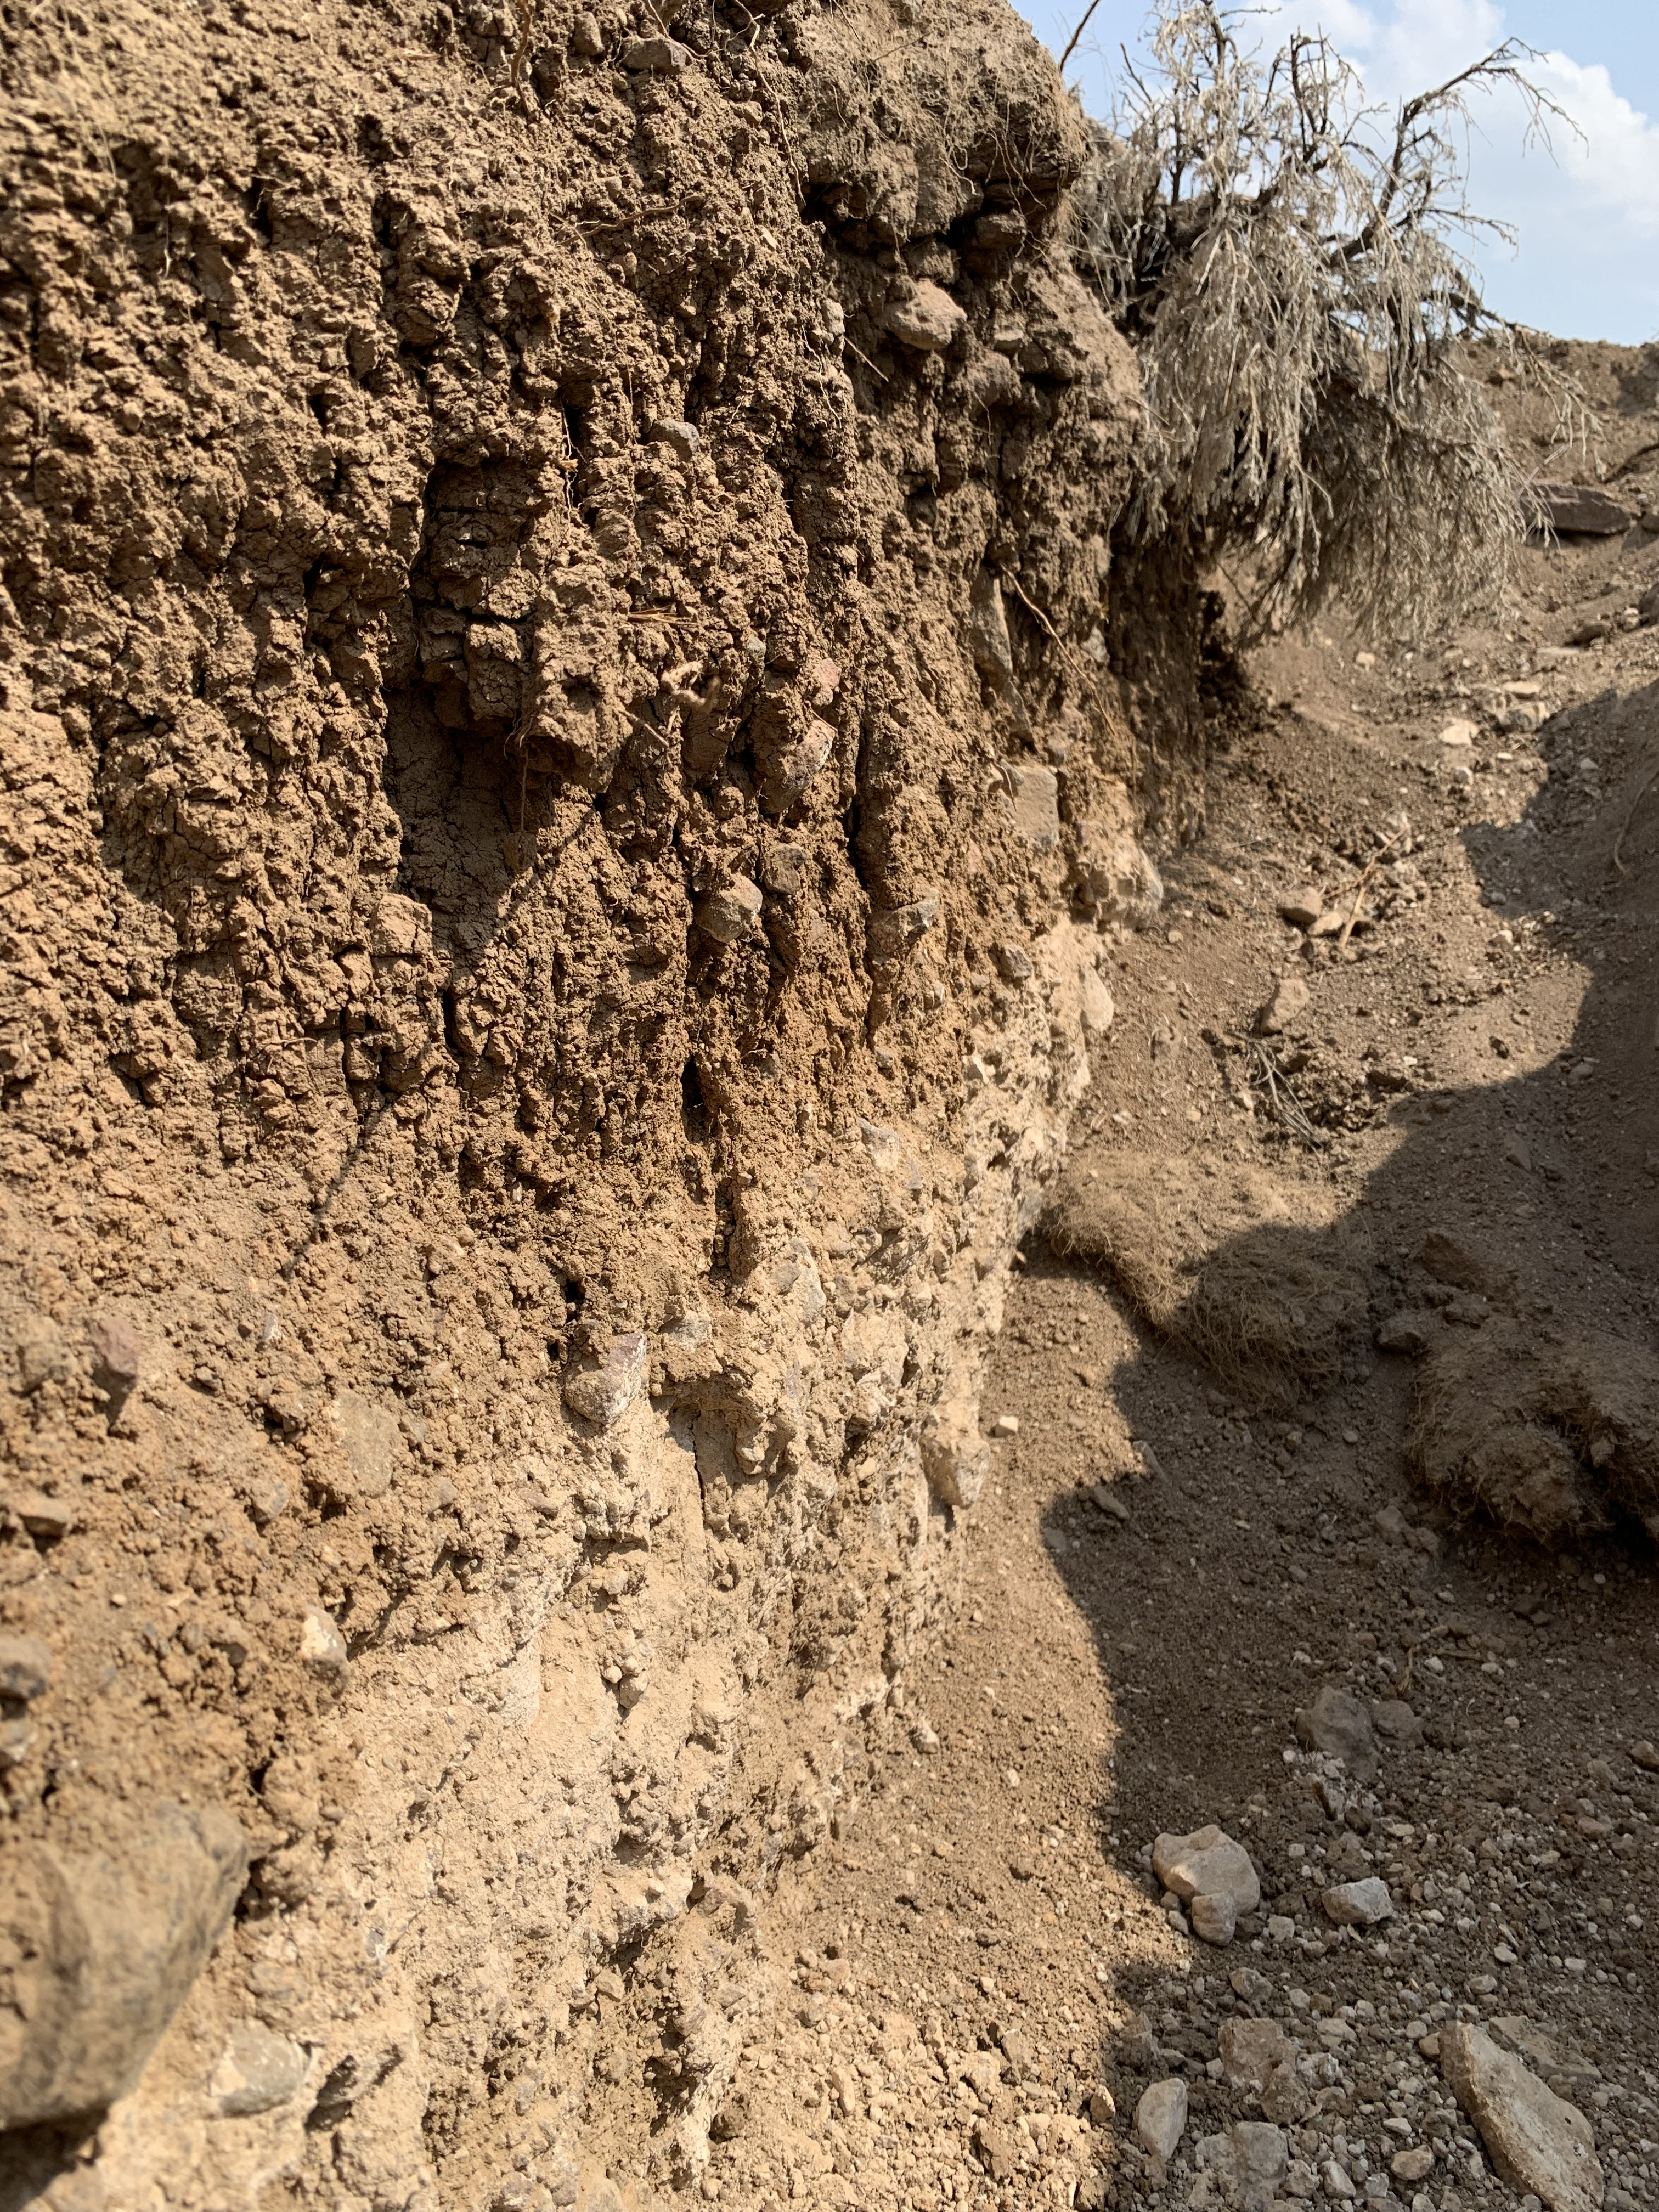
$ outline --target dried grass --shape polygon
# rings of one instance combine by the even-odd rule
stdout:
[[[1659,1539],[1659,1360],[1641,1346],[1611,1338],[1577,1337],[1551,1344],[1510,1317],[1500,1316],[1476,1332],[1454,1328],[1425,1359],[1406,1441],[1408,1458],[1421,1483],[1463,1511],[1480,1511],[1513,1532],[1549,1546],[1563,1545],[1633,1519]]]
[[[1115,131],[1096,129],[1093,158],[1080,189],[1079,263],[1137,348],[1149,405],[1144,471],[1128,534],[1144,541],[1179,532],[1199,567],[1245,555],[1258,623],[1275,626],[1338,595],[1370,630],[1415,635],[1496,599],[1524,529],[1521,479],[1480,388],[1459,373],[1459,344],[1478,331],[1498,334],[1524,372],[1554,392],[1564,435],[1588,419],[1533,335],[1488,315],[1461,240],[1500,228],[1468,209],[1459,151],[1477,94],[1503,90],[1521,99],[1532,138],[1565,118],[1524,72],[1532,51],[1512,40],[1388,117],[1364,104],[1359,80],[1322,35],[1298,33],[1270,57],[1241,43],[1234,16],[1212,3],[1158,0],[1149,76],[1130,74]]]
[[[1249,1403],[1280,1407],[1334,1382],[1368,1310],[1364,1251],[1322,1194],[1241,1164],[1211,1170],[1188,1158],[1113,1152],[1074,1170],[1061,1184],[1044,1222],[1045,1234],[1057,1255],[1081,1259],[1110,1273],[1137,1314],[1159,1334],[1182,1344]]]

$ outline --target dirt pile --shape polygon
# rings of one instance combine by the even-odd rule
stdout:
[[[213,3],[188,15],[122,5],[12,27],[0,140],[15,189],[0,215],[3,1024],[0,1633],[46,1647],[51,1673],[0,1713],[9,1849],[50,1871],[3,1897],[9,1942],[38,1960],[46,1894],[100,1851],[147,1862],[185,1822],[234,1816],[253,1868],[210,1964],[96,2134],[50,2088],[8,2109],[6,2202],[414,2204],[571,2202],[612,2090],[653,2188],[696,2175],[761,1977],[745,1899],[857,1799],[866,1729],[897,1694],[983,1469],[976,1394],[1013,1239],[1033,1219],[1112,1001],[1097,971],[1103,926],[1156,909],[1158,878],[1133,842],[1132,756],[1107,674],[1111,526],[1127,494],[1135,374],[1060,250],[1082,137],[1044,56],[1001,5],[586,9]],[[73,2004],[15,1994],[25,2081],[73,2081],[89,2106],[133,2077],[164,2022],[102,1984],[58,1912]],[[189,1897],[137,1882],[138,1936],[172,1960],[229,1907],[210,1851]],[[651,2023],[653,2086],[622,2088],[608,2025],[623,2000]]]

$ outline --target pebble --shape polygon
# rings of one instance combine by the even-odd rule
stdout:
[[[1477,726],[1468,720],[1458,719],[1448,724],[1440,731],[1439,740],[1442,744],[1453,749],[1470,748],[1474,743],[1479,733]]]
[[[123,1315],[103,1316],[93,1322],[89,1332],[94,1382],[112,1395],[130,1391],[137,1380],[140,1366],[140,1347],[131,1322]]]
[[[1012,1413],[1005,1413],[998,1414],[991,1424],[990,1434],[997,1439],[1011,1439],[1018,1437],[1020,1431],[1020,1423],[1018,1418]]]
[[[1192,1932],[1203,1941],[1216,1945],[1224,1945],[1231,1942],[1236,1930],[1237,1911],[1232,1898],[1227,1895],[1198,1894],[1191,1899],[1188,1916]]]
[[[1187,2086],[1179,2077],[1170,2077],[1151,2085],[1142,2094],[1136,2106],[1133,2126],[1136,2138],[1148,2153],[1167,2161],[1179,2144],[1187,2124],[1188,2101]]]
[[[1269,1000],[1259,1012],[1257,1024],[1260,1033],[1265,1036],[1280,1035],[1310,1005],[1311,998],[1310,986],[1298,975],[1289,975],[1281,980]]]
[[[302,1662],[318,1674],[337,1676],[343,1674],[349,1662],[347,1647],[338,1626],[328,1613],[315,1606],[307,1607],[301,1632],[299,1655]]]
[[[644,1334],[631,1331],[617,1336],[599,1369],[576,1371],[565,1377],[562,1393],[565,1404],[581,1419],[604,1429],[613,1426],[639,1395],[647,1378],[647,1345]]]
[[[1330,1886],[1321,1893],[1322,1905],[1328,1917],[1336,1924],[1364,1927],[1376,1925],[1393,1916],[1395,1909],[1386,1882],[1374,1875],[1358,1881]]]
[[[233,2022],[228,2042],[210,2085],[220,2113],[225,2117],[246,2117],[270,2111],[289,2101],[303,2081],[310,2062],[306,2048],[250,2019]]]
[[[43,1695],[50,1685],[52,1652],[46,1643],[29,1635],[0,1635],[0,1696],[27,1703]]]
[[[13,1492],[4,1502],[30,1534],[48,1540],[62,1540],[74,1526],[74,1510],[68,1502],[36,1491]]]
[[[1305,929],[1317,921],[1325,908],[1322,895],[1316,889],[1307,888],[1291,892],[1278,902],[1277,910],[1281,918],[1296,927]]]
[[[1377,1733],[1390,1741],[1408,1748],[1420,1745],[1422,1739],[1422,1724],[1414,1710],[1401,1699],[1385,1699],[1374,1702],[1370,1708],[1371,1717]]]
[[[684,461],[691,461],[701,448],[702,434],[694,426],[681,419],[664,417],[653,423],[648,434],[651,441],[667,445]]]
[[[1395,2179],[1409,2184],[1423,2181],[1432,2172],[1436,2163],[1436,2154],[1425,2145],[1398,2151],[1389,2160],[1390,2171]]]
[[[39,1391],[46,1382],[63,1380],[67,1372],[68,1350],[63,1333],[57,1323],[46,1316],[33,1314],[26,1316],[16,1334],[15,1347],[20,1392],[27,1396]]]
[[[1360,1699],[1334,1684],[1322,1685],[1310,1706],[1297,1711],[1295,1732],[1304,1748],[1341,1759],[1356,1778],[1368,1782],[1376,1777],[1378,1763],[1375,1727],[1370,1709]]]
[[[748,877],[734,876],[728,884],[703,899],[696,912],[696,922],[704,934],[722,944],[734,944],[750,933],[760,918],[764,902],[758,887]]]
[[[1233,2019],[1222,2021],[1217,2038],[1224,2079],[1231,2086],[1264,2087],[1279,2065],[1292,2055],[1293,2046],[1283,2027],[1275,2020],[1266,2018]]]

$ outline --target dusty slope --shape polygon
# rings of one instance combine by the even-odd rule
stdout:
[[[4,865],[0,1628],[4,1678],[4,2200],[86,2203],[483,2205],[533,2156],[556,2191],[576,2186],[594,2004],[625,1991],[672,2060],[635,2118],[654,2185],[694,2179],[762,1979],[751,1929],[714,1948],[686,1906],[711,1881],[747,1895],[829,1834],[952,1562],[983,1460],[976,1397],[1013,1238],[1034,1217],[1110,1000],[1096,970],[1105,925],[1156,902],[1129,832],[1128,750],[1104,672],[1111,526],[1126,490],[1134,373],[1055,250],[1082,140],[1043,56],[1000,4],[696,10],[665,33],[647,9],[180,3],[8,24],[0,248]]]

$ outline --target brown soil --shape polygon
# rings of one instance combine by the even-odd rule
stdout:
[[[1304,2049],[1273,2100],[1306,2160],[1433,2146],[1431,2205],[1498,2199],[1416,2046],[1451,2011],[1527,2015],[1631,2199],[1649,2193],[1650,1785],[1630,1754],[1651,1720],[1652,924],[1659,875],[1650,633],[1626,629],[1659,540],[1534,554],[1510,629],[1411,654],[1321,635],[1261,655],[1251,696],[1200,685],[1196,604],[1124,588],[1110,547],[1132,476],[1136,374],[1062,251],[1083,137],[1042,54],[994,0],[669,10],[240,1],[189,11],[94,6],[7,27],[0,424],[0,2208],[647,2212],[666,2202],[1204,2203],[1220,2185],[1133,2148],[1138,2087],[1178,2067],[1203,2124],[1255,2107],[1208,2070],[1226,2011],[1282,2014]],[[1218,1819],[1256,1855],[1267,1900],[1223,1952],[1197,1943],[1147,1890],[1152,1835]],[[1294,1748],[1296,1711],[1327,1679],[1412,1704],[1360,1789]],[[1644,483],[1652,364],[1587,353],[1621,492]],[[1383,1874],[1400,1910],[1379,1935],[1333,1941],[1316,1894],[1330,1866]],[[1311,883],[1358,917],[1353,943],[1301,936],[1275,907]],[[1261,1036],[1256,1012],[1288,973],[1310,996]],[[1540,658],[1605,614],[1600,643]]]

